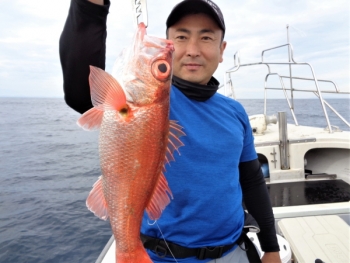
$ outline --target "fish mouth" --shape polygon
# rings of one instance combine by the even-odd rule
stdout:
[[[169,41],[167,41],[166,48],[170,53],[171,51],[171,53],[175,51],[174,45],[172,41],[170,39]]]

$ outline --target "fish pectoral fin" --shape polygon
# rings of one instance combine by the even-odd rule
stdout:
[[[158,182],[156,185],[151,198],[147,206],[146,205],[146,210],[150,219],[152,220],[156,220],[160,218],[162,212],[165,208],[170,202],[170,198],[173,199],[172,193],[168,185],[168,183],[163,173],[160,174]]]
[[[86,112],[78,119],[77,124],[85,130],[95,130],[99,128],[100,128],[102,122],[103,116],[103,111],[96,108],[92,108]]]
[[[187,135],[182,131],[183,127],[176,123],[178,122],[170,119],[169,126],[170,126],[169,130],[168,143],[164,164],[166,164],[170,162],[170,161],[174,161],[173,153],[175,150],[180,154],[178,150],[179,148],[180,147],[184,145],[179,138],[182,136],[183,136]]]
[[[101,69],[90,65],[90,72],[89,79],[91,95],[92,104],[97,108],[103,110],[114,110],[118,111],[125,107],[126,103],[126,96],[121,86],[117,80],[113,76]]]
[[[103,193],[102,184],[102,176],[100,176],[93,186],[93,188],[90,192],[88,197],[86,201],[86,204],[89,210],[95,214],[95,215],[101,219],[105,220],[109,219],[108,218],[107,204]]]

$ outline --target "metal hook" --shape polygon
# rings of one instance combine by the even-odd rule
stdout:
[[[148,16],[146,0],[132,0],[132,5],[134,13],[133,18],[134,16],[134,21],[136,24],[137,25],[142,22],[144,23],[146,28],[147,28],[148,24]]]

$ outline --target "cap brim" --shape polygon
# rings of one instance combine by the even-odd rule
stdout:
[[[166,24],[167,29],[175,24],[185,16],[191,14],[195,14],[202,13],[206,14],[212,18],[225,33],[225,26],[223,22],[219,17],[219,15],[214,11],[212,6],[207,3],[206,1],[198,0],[185,0],[187,1],[183,1],[174,7],[167,19]]]

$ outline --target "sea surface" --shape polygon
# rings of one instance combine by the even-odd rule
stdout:
[[[108,221],[101,220],[95,216],[86,208],[85,200],[93,184],[100,174],[98,151],[98,132],[86,132],[77,126],[76,122],[80,115],[72,110],[65,104],[63,99],[55,98],[0,98],[0,263],[77,262],[94,262],[112,234]],[[318,100],[304,99],[295,100],[295,108],[299,124],[313,126],[326,127],[326,123]],[[330,104],[350,122],[350,101],[346,99],[339,100],[331,99]],[[248,114],[263,114],[263,100],[239,100],[245,107]],[[288,110],[286,100],[268,100],[268,114],[275,114],[279,111]],[[331,123],[344,130],[350,130],[334,114],[330,114]],[[288,111],[288,123],[293,123],[291,115]]]

